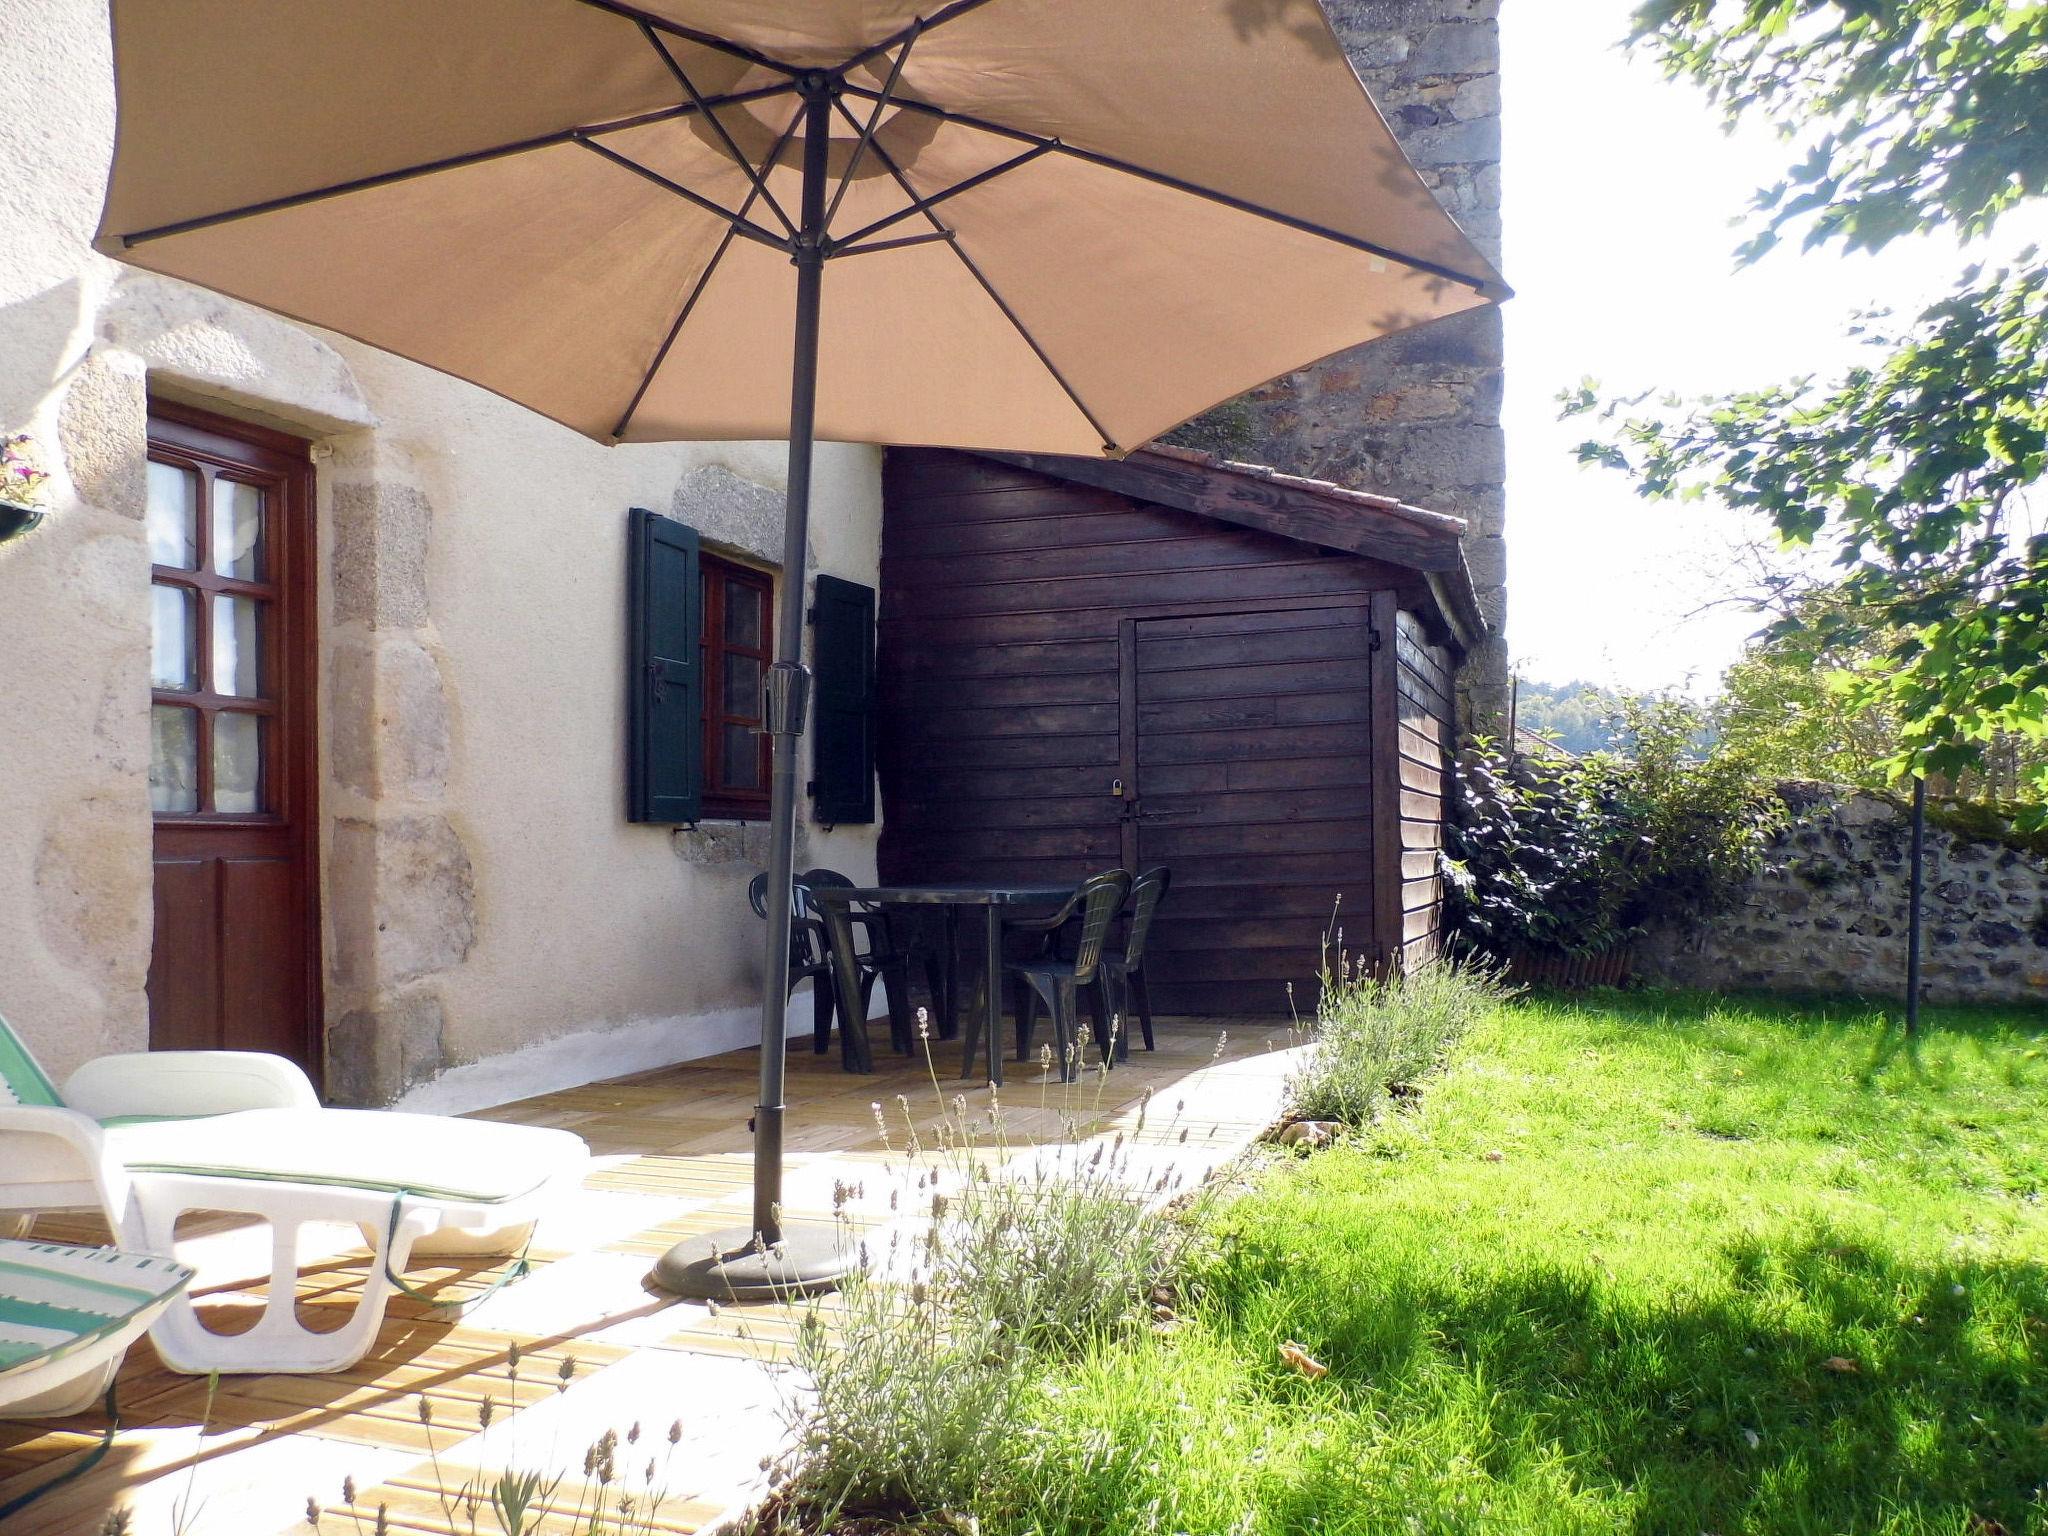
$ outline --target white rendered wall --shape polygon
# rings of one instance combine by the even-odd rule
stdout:
[[[780,546],[781,444],[601,447],[467,384],[183,285],[121,268],[88,250],[112,143],[113,103],[105,5],[98,0],[0,0],[0,430],[33,432],[56,479],[53,514],[28,537],[0,547],[0,1009],[57,1076],[97,1053],[144,1047],[151,922],[147,626],[149,567],[141,525],[145,405],[150,390],[298,433],[314,442],[319,491],[324,955],[334,1085],[352,1096],[464,1108],[732,1047],[747,1038],[758,996],[760,932],[743,892],[763,856],[759,830],[640,828],[624,821],[626,509],[639,504],[691,521],[712,548],[768,560]],[[812,569],[875,584],[880,518],[879,452],[829,444],[818,453]],[[876,829],[804,830],[800,860],[872,876]]]

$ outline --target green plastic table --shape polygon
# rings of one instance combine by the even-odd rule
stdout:
[[[957,946],[954,941],[961,911],[978,907],[985,912],[983,963],[983,1007],[979,1018],[967,1020],[961,1077],[972,1078],[977,1041],[986,1039],[990,1081],[1002,1085],[1002,947],[1003,915],[1008,909],[1057,907],[1073,894],[1073,885],[1036,883],[944,884],[812,888],[811,899],[828,928],[842,1018],[859,1024],[855,1033],[858,1070],[873,1070],[855,968],[851,963],[853,936],[849,915],[855,906],[941,907],[946,911],[945,997],[940,1012],[948,1020],[958,1017]]]

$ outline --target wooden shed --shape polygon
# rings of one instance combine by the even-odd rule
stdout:
[[[1160,447],[1118,461],[893,449],[887,458],[878,644],[882,878],[887,881],[1005,878],[1066,881],[1105,867],[1171,866],[1174,881],[1146,962],[1155,1006],[1172,1013],[1285,1012],[1288,982],[1308,1000],[1333,917],[1352,953],[1429,955],[1441,938],[1438,866],[1456,665],[1482,628],[1460,547],[1461,521],[1377,496]]]

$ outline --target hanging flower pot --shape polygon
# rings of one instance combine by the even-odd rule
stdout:
[[[0,544],[4,544],[18,536],[27,533],[40,523],[44,515],[40,509],[16,504],[0,503]]]
[[[41,522],[44,514],[40,503],[48,476],[36,459],[33,442],[26,433],[0,438],[0,545],[26,533]]]

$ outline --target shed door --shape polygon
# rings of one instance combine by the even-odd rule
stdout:
[[[1147,950],[1146,967],[1155,1013],[1285,1013],[1289,981],[1303,1010],[1313,1002],[1323,936],[1336,912],[1352,950],[1370,949],[1372,848],[1370,661],[1370,605],[1360,604],[1123,621],[1122,630],[1123,755],[1127,799],[1125,855],[1135,870],[1167,864],[1174,880]]]
[[[150,787],[154,816],[154,939],[148,986],[151,1048],[223,1048],[276,1052],[297,1062],[319,1081],[321,1050],[314,826],[312,645],[312,470],[305,443],[181,407],[153,403],[149,427],[147,533],[152,559],[152,744]]]

